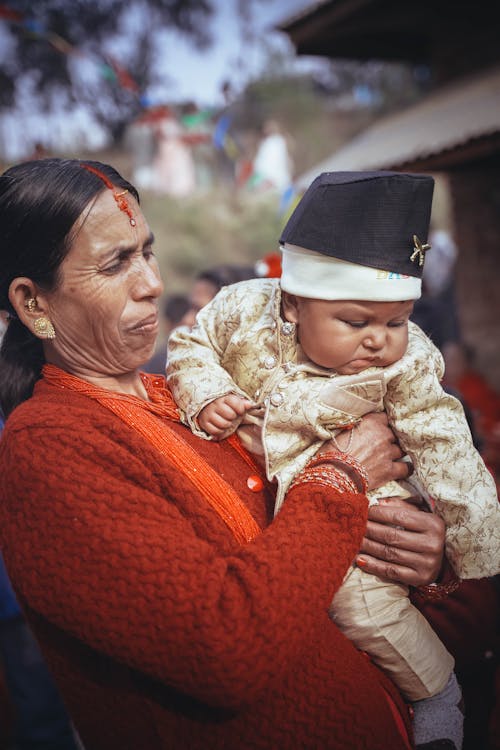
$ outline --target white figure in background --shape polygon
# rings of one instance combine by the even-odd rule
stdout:
[[[158,122],[156,130],[157,142],[157,152],[154,167],[154,189],[158,192],[168,194],[178,198],[185,197],[193,193],[196,188],[196,175],[194,162],[191,151],[191,147],[183,140],[183,129],[172,113],[166,109],[164,117]]]
[[[269,120],[264,123],[262,131],[263,136],[258,146],[253,166],[256,189],[274,189],[281,193],[290,186],[293,176],[293,163],[289,151],[287,138],[275,120]]]

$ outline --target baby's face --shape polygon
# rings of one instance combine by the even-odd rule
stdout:
[[[295,297],[293,306],[285,305],[285,315],[287,319],[297,324],[298,339],[307,357],[318,365],[346,375],[358,373],[372,366],[386,366],[393,363],[402,357],[406,350],[408,342],[408,319],[413,310],[413,301],[392,302],[338,301],[327,301]]]

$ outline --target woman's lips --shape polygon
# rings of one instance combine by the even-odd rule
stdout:
[[[158,313],[154,313],[138,322],[138,323],[130,328],[130,332],[149,333],[156,332],[158,328]]]

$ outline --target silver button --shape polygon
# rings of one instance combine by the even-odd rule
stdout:
[[[295,333],[295,329],[296,327],[294,323],[287,321],[282,323],[281,328],[282,333],[286,336],[290,336]]]
[[[277,407],[281,405],[284,401],[284,397],[282,393],[273,393],[270,398],[271,403],[272,405]]]
[[[273,369],[276,365],[277,361],[275,357],[271,355],[264,359],[264,367],[267,369]]]

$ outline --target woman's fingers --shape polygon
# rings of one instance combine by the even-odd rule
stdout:
[[[375,489],[390,481],[405,478],[409,475],[410,471],[409,465],[401,461],[403,454],[390,427],[389,427],[386,413],[372,413],[365,416],[354,429],[353,438],[350,442],[349,453],[366,469],[368,476],[368,489]],[[349,431],[346,430],[335,438],[342,449],[349,443]]]
[[[423,512],[407,501],[396,498],[389,498],[380,505],[369,508],[369,519],[365,536],[356,562],[362,569],[390,580],[396,580],[414,586],[428,584],[437,578],[442,567],[445,529],[443,521],[436,515]]]

